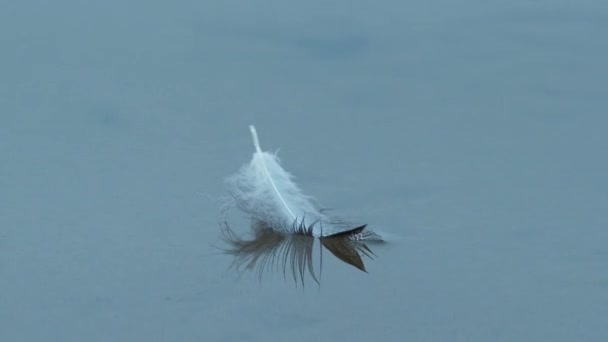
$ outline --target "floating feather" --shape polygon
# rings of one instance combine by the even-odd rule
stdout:
[[[276,155],[266,152],[261,149],[255,126],[249,126],[255,149],[252,160],[241,168],[239,172],[227,180],[232,195],[231,203],[249,215],[254,221],[261,222],[275,230],[282,233],[311,235],[315,237],[326,237],[340,234],[346,235],[355,240],[382,240],[377,234],[365,229],[365,225],[350,225],[342,221],[329,216],[317,206],[313,198],[303,193],[293,180],[293,176],[282,168]]]

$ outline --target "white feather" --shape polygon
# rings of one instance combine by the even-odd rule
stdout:
[[[255,149],[251,162],[243,166],[239,172],[227,180],[234,201],[237,206],[258,221],[265,222],[274,229],[292,234],[299,233],[306,233],[318,237],[329,236],[349,231],[356,227],[329,217],[321,211],[315,203],[313,198],[304,194],[293,180],[293,176],[283,169],[276,155],[262,151],[254,125],[250,127]]]

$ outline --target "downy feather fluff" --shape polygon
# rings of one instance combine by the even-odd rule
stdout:
[[[255,150],[251,161],[242,167],[238,173],[226,179],[232,196],[232,203],[250,216],[255,221],[264,223],[278,231],[290,234],[304,234],[319,237],[323,237],[352,232],[350,238],[358,240],[380,240],[379,236],[368,230],[364,229],[365,225],[354,226],[328,216],[325,212],[318,207],[313,198],[303,193],[293,180],[293,176],[282,168],[276,155],[262,151],[256,130],[254,126],[250,126]]]

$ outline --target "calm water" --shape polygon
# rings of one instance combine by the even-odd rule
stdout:
[[[608,337],[608,165],[607,152],[608,8],[605,1],[540,1],[492,3],[481,1],[389,1],[365,4],[348,1],[263,2],[239,3],[220,1],[136,2],[25,1],[0,4],[0,340],[5,341],[492,341],[605,341]],[[364,222],[389,237],[387,245],[370,246],[376,257],[364,258],[367,274],[325,252],[318,286],[308,274],[304,289],[280,272],[235,272],[230,255],[218,255],[222,217],[217,197],[224,195],[223,179],[248,161],[253,151],[247,125],[256,124],[264,148],[279,151],[285,168],[295,174],[300,187],[348,219]],[[227,217],[236,233],[248,232],[247,220],[234,212]],[[312,258],[318,268],[319,244],[314,244]]]

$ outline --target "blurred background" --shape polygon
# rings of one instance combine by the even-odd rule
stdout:
[[[173,1],[41,1],[2,2],[0,13],[0,341],[339,341],[539,341],[604,341],[608,336],[608,242],[607,119],[608,4],[604,1],[408,1],[365,2],[361,1]],[[276,151],[301,188],[340,215],[384,233],[390,242],[373,248],[376,258],[366,260],[367,274],[324,254],[320,286],[310,280],[303,290],[279,272],[258,279],[255,272],[236,273],[229,268],[233,258],[220,254],[217,247],[222,217],[219,197],[225,195],[223,180],[249,161],[253,150],[247,126],[255,123],[264,149]],[[247,234],[247,221],[236,212],[227,217],[236,232]]]

